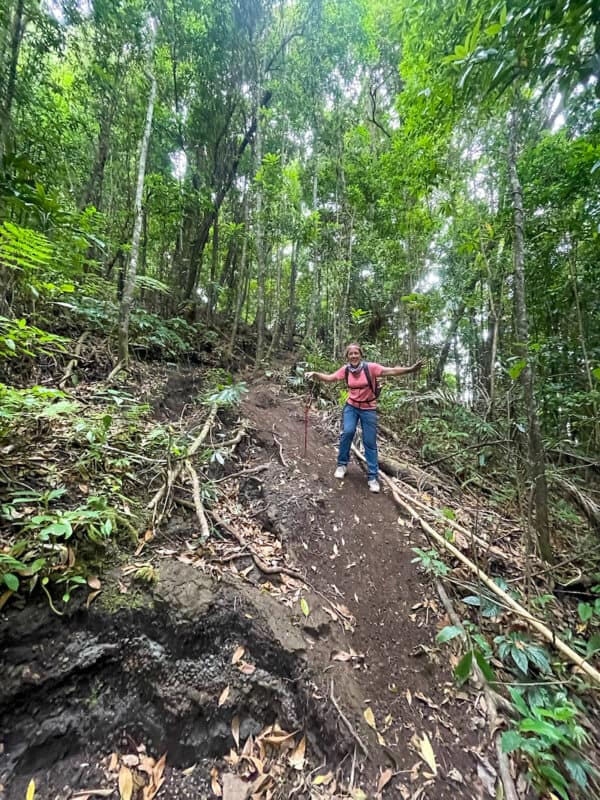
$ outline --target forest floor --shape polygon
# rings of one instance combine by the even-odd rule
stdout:
[[[214,535],[203,543],[188,486],[175,486],[173,516],[160,529],[141,538],[136,550],[115,558],[102,577],[100,596],[70,604],[69,612],[58,618],[42,603],[1,611],[0,642],[4,649],[0,695],[0,798],[23,799],[33,778],[37,800],[80,800],[103,797],[139,800],[222,797],[228,800],[283,798],[401,798],[405,800],[478,799],[498,797],[499,777],[482,694],[471,687],[458,688],[452,672],[461,657],[455,644],[436,644],[436,633],[450,622],[432,579],[415,560],[414,547],[428,547],[422,533],[398,507],[387,489],[371,495],[360,464],[353,460],[343,481],[334,480],[337,438],[333,414],[310,410],[306,451],[304,401],[267,376],[252,380],[239,417],[227,410],[219,435],[225,440],[243,425],[245,433],[233,457],[211,475],[219,491],[209,510]],[[207,412],[193,403],[199,377],[193,372],[170,374],[160,390],[151,387],[157,415],[198,430]],[[141,569],[152,571],[152,588],[141,590],[132,575]]]

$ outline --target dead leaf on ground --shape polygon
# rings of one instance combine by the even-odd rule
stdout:
[[[394,774],[392,769],[388,768],[381,775],[378,782],[377,788],[377,792],[381,793],[383,789],[389,782],[392,778]]]
[[[243,656],[245,652],[245,647],[240,645],[236,649],[233,654],[231,663],[235,665],[236,664],[240,661]]]
[[[188,776],[192,774],[196,768],[197,764],[193,764],[193,765],[187,768],[182,770],[182,774],[187,777]]]
[[[232,720],[231,729],[234,740],[236,744],[237,749],[239,750],[239,742],[240,724],[240,720],[238,716],[234,716]]]
[[[367,723],[373,730],[377,731],[377,728],[373,712],[371,708],[367,707],[363,713],[364,718]]]
[[[238,664],[239,671],[246,675],[250,675],[254,673],[256,669],[256,665],[243,661]]]
[[[422,740],[419,741],[419,751],[421,756],[431,769],[434,775],[437,775],[437,766],[435,757],[431,743],[427,734],[424,732]]]
[[[87,582],[88,586],[92,589],[99,590],[101,587],[101,582],[97,576],[89,576],[87,580]]]
[[[228,698],[230,690],[230,686],[226,686],[221,693],[218,700],[218,706],[220,707],[225,703]]]
[[[118,781],[118,786],[121,800],[131,800],[133,791],[133,777],[129,768],[125,766],[122,766],[119,772]]]
[[[89,608],[94,599],[100,594],[102,590],[101,589],[97,589],[97,590],[90,592],[86,600],[86,608]]]
[[[214,795],[218,797],[222,797],[222,789],[218,781],[219,775],[217,767],[213,767],[210,772],[211,778],[211,789]]]
[[[312,782],[314,786],[322,785],[327,786],[333,779],[333,772],[328,772],[328,773],[321,775],[316,776]]]
[[[118,768],[119,758],[117,753],[113,752],[111,755],[108,767],[109,771],[114,772],[116,772]]]
[[[306,738],[303,736],[300,742],[291,755],[288,760],[291,767],[298,770],[302,770],[304,766],[305,754],[306,742]]]

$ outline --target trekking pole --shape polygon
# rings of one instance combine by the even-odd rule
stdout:
[[[308,423],[310,407],[314,398],[314,384],[311,384],[305,396],[304,405],[304,456],[306,457],[307,453],[308,435]]]

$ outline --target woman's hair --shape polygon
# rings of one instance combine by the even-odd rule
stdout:
[[[355,343],[351,343],[347,345],[345,352],[345,357],[348,358],[348,355],[350,348],[357,348],[362,359],[363,353],[361,348],[359,344]]]

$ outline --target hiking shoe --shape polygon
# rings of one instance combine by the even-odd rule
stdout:
[[[380,491],[380,485],[377,479],[373,479],[368,481],[368,487],[370,492],[375,493],[379,493]]]
[[[336,468],[334,475],[334,477],[338,479],[342,479],[345,477],[346,473],[346,466],[342,465],[341,465]]]

